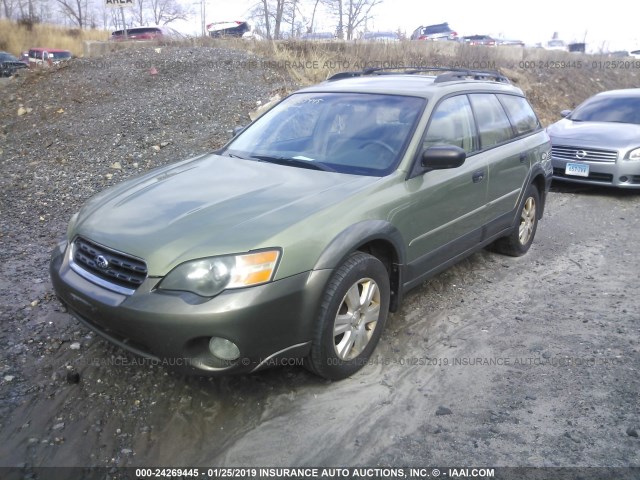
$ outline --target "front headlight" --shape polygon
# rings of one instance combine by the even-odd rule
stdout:
[[[173,269],[160,283],[159,288],[165,290],[171,290],[188,291],[204,297],[212,297],[227,289],[231,289],[259,285],[269,282],[273,279],[280,254],[280,250],[266,250],[253,253],[229,256],[214,257],[191,261],[182,264]]]
[[[638,148],[636,149],[631,151],[629,155],[629,160],[634,161],[640,161],[640,148]]]

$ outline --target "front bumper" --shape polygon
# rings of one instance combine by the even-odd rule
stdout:
[[[50,274],[56,294],[74,316],[91,329],[123,349],[183,372],[207,375],[250,372],[269,366],[292,363],[292,359],[302,359],[308,354],[321,297],[332,271],[322,270],[306,272],[261,286],[226,291],[209,300],[187,292],[164,292],[155,288],[161,278],[149,278],[130,296],[113,292],[84,279],[70,268],[65,242],[54,250],[50,264]],[[209,352],[209,339],[214,336],[229,339],[240,348],[240,359],[231,362],[219,359]]]
[[[606,186],[633,189],[640,189],[640,162],[635,162],[620,160],[613,162],[593,162],[571,161],[552,157],[553,173],[553,179],[575,183]],[[564,174],[567,163],[583,163],[589,166],[589,177],[584,177]]]

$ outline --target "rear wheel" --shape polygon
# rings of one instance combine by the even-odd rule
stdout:
[[[529,249],[533,241],[537,229],[538,219],[538,210],[540,203],[540,196],[538,190],[535,185],[530,185],[525,194],[524,201],[521,206],[518,213],[518,221],[510,234],[505,237],[498,239],[493,245],[492,249],[496,252],[511,256],[520,256],[525,254]]]
[[[355,252],[336,270],[327,287],[321,304],[317,326],[308,362],[310,370],[323,377],[334,380],[343,379],[353,374],[365,365],[378,342],[388,315],[390,291],[389,278],[387,271],[381,261],[370,255],[360,252]]]

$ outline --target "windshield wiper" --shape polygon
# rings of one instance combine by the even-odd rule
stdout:
[[[273,163],[281,165],[289,165],[302,168],[324,171],[335,172],[335,170],[324,164],[313,161],[293,158],[269,156],[263,155],[252,155],[250,158],[269,163]]]
[[[246,158],[236,154],[230,153],[228,151],[224,153],[224,155],[232,158],[236,158],[246,160]]]

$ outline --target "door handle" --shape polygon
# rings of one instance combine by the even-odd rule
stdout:
[[[484,178],[485,174],[485,171],[484,170],[481,170],[474,172],[472,176],[473,183],[477,183],[481,182]]]
[[[526,152],[521,152],[520,155],[520,162],[523,163],[527,160],[527,156],[528,157]]]

